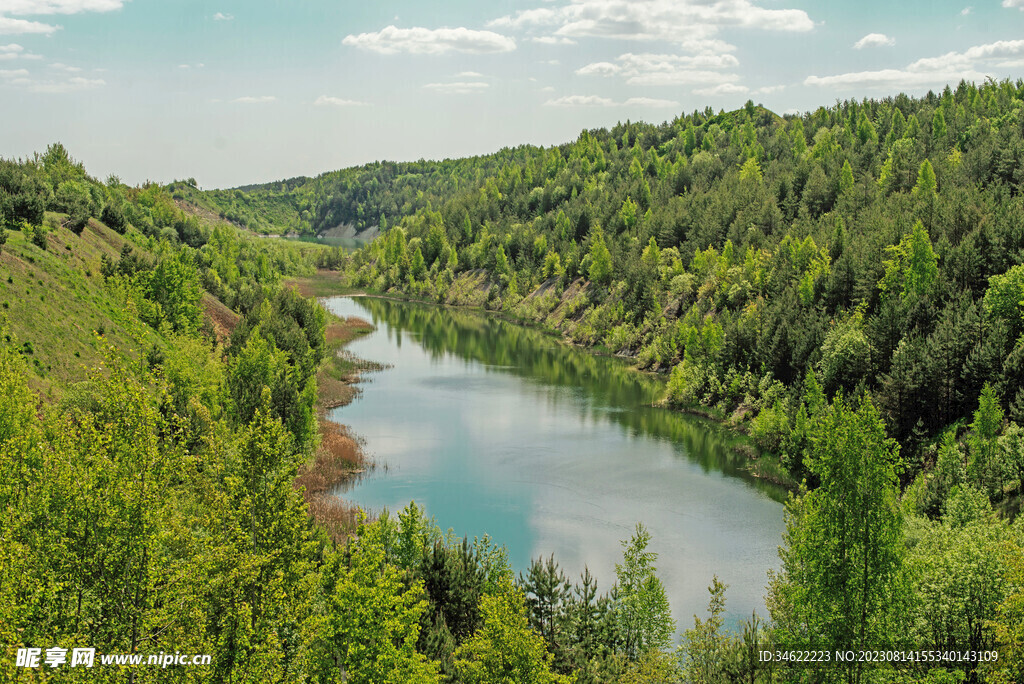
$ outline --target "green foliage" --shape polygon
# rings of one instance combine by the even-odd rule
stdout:
[[[685,631],[681,648],[683,660],[682,670],[686,681],[696,684],[712,684],[722,681],[725,677],[727,638],[723,631],[726,587],[716,575],[708,589],[711,595],[708,610],[708,619],[703,621],[694,615],[694,627]]]
[[[460,680],[469,684],[489,684],[493,682],[513,682],[524,684],[554,684],[571,682],[569,678],[551,672],[552,655],[545,651],[544,640],[530,629],[527,619],[524,598],[512,585],[503,585],[497,594],[483,596],[479,602],[484,623],[475,634],[458,648],[456,666]]]
[[[929,199],[934,199],[937,194],[937,183],[933,167],[927,158],[921,164],[918,174],[917,182],[913,190],[913,194]]]
[[[884,294],[898,294],[903,299],[910,297],[921,297],[928,293],[938,276],[938,258],[933,249],[928,232],[919,220],[914,225],[910,234],[904,236],[899,244],[886,248],[891,258],[884,262],[885,275],[878,285]]]
[[[410,585],[405,584],[399,569],[385,561],[385,552],[379,523],[370,524],[362,523],[344,558],[336,556],[331,567],[325,572],[325,580],[328,584],[329,611],[322,635],[335,655],[329,675],[331,680],[341,677],[345,681],[367,684],[388,683],[396,684],[438,682],[437,666],[416,650],[420,627],[419,621],[427,607],[422,580],[416,580]]]
[[[605,243],[603,234],[599,229],[595,229],[591,236],[590,250],[589,254],[590,260],[590,265],[588,275],[591,280],[599,284],[607,285],[611,282],[612,276],[612,262],[611,255]]]
[[[614,599],[614,609],[615,621],[623,642],[623,651],[629,659],[634,660],[649,650],[664,650],[669,644],[675,629],[664,587],[657,576],[654,564],[658,554],[647,550],[651,538],[644,526],[638,523],[635,533],[629,541],[622,541],[624,550],[622,564],[616,564],[617,593]]]
[[[853,407],[840,396],[813,425],[810,449],[804,458],[810,472],[818,478],[821,486],[792,499],[787,509],[785,545],[780,551],[782,570],[772,577],[768,603],[780,642],[791,647],[814,644],[818,648],[867,648],[895,646],[905,638],[909,587],[904,561],[903,520],[897,503],[898,487],[897,473],[899,447],[885,435],[884,425],[867,397]]]

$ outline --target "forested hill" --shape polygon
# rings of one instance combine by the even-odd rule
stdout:
[[[503,168],[523,162],[544,151],[540,148],[525,146],[480,157],[441,161],[393,162],[384,161],[326,173],[314,178],[300,177],[276,182],[222,190],[199,191],[193,179],[173,183],[169,188],[175,198],[215,213],[222,218],[259,233],[279,233],[320,234],[335,227],[349,227],[357,233],[378,227],[386,228],[389,222],[442,204],[449,197],[479,188],[486,180],[499,174]]]
[[[672,371],[672,402],[703,405],[753,420],[754,433],[769,449],[792,452],[787,428],[799,411],[805,378],[813,372],[826,395],[868,390],[884,414],[891,434],[914,456],[945,427],[971,415],[986,384],[1015,421],[1024,418],[1022,318],[1024,219],[1021,191],[1024,186],[1024,83],[949,86],[939,94],[845,102],[800,116],[779,117],[751,103],[734,113],[693,113],[659,126],[635,123],[582,133],[575,143],[542,150],[526,149],[488,176],[491,158],[465,162],[467,189],[401,220],[399,226],[356,256],[349,270],[355,284],[382,291],[395,289],[441,300],[465,299],[469,283],[494,285],[479,301],[559,328],[576,341],[635,357],[641,367]]]

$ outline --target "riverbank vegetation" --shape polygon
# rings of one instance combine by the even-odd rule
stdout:
[[[545,325],[575,342],[632,358],[639,367],[670,373],[667,405],[716,413],[751,435],[758,447],[777,458],[776,470],[807,487],[793,501],[784,569],[773,585],[771,612],[776,628],[792,618],[799,627],[777,632],[788,643],[867,643],[875,633],[925,639],[903,622],[887,622],[884,599],[867,588],[872,571],[905,588],[916,606],[962,605],[957,618],[941,625],[935,612],[914,619],[929,626],[928,644],[994,643],[1017,629],[997,625],[1019,589],[1014,580],[1021,525],[1013,525],[1024,490],[1018,434],[1024,421],[1024,334],[1022,154],[1024,147],[1024,82],[961,83],[926,96],[843,102],[799,116],[779,117],[751,103],[734,112],[695,112],[659,126],[627,122],[612,129],[586,131],[573,143],[547,149],[518,148],[516,161],[440,203],[395,220],[385,235],[352,257],[341,277],[352,286],[498,310]],[[866,497],[861,529],[824,556],[797,552],[807,535],[832,534],[852,521],[842,517],[814,526],[832,503],[853,495]],[[828,465],[822,451],[850,460],[860,447],[833,445],[827,429],[854,429],[856,415],[871,438],[885,471]],[[961,561],[990,568],[990,588],[968,600],[954,599],[950,584],[934,579]],[[827,598],[880,620],[874,627],[862,616],[856,636],[800,611]],[[888,564],[871,570],[880,548],[849,549],[853,537],[869,541],[876,534],[892,543]],[[856,553],[872,559],[854,583]],[[965,570],[960,582],[981,582],[975,570]],[[835,553],[852,565],[835,569]],[[913,609],[890,613],[905,620]]]
[[[752,104],[731,113],[695,112],[659,126],[628,122],[553,148],[524,147],[466,160],[371,165],[322,177],[199,197],[195,184],[135,187],[94,179],[57,144],[31,160],[0,162],[0,294],[6,315],[0,353],[0,639],[6,646],[0,674],[15,679],[18,647],[96,647],[101,653],[211,653],[211,669],[64,670],[70,681],[449,681],[453,682],[1020,681],[1024,678],[1024,525],[1017,516],[1024,478],[1024,265],[1024,83],[988,82],[927,95],[847,102],[785,119]],[[675,626],[642,525],[624,544],[614,584],[599,591],[591,577],[565,578],[554,559],[539,559],[516,578],[499,543],[441,532],[416,504],[373,520],[337,507],[325,494],[338,476],[363,466],[352,438],[317,421],[328,380],[345,381],[359,363],[338,359],[334,345],[356,329],[333,329],[322,308],[282,282],[339,265],[342,285],[498,309],[669,374],[667,404],[716,411],[741,427],[803,487],[789,502],[779,572],[767,579],[767,614],[725,630],[726,586],[709,586],[709,609],[673,648]],[[227,209],[227,201],[282,227],[346,223],[383,230],[382,237],[354,255],[256,238],[182,210],[180,203]],[[823,665],[761,660],[760,650],[999,651],[999,660]]]

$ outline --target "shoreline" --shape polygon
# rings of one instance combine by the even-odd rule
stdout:
[[[317,374],[317,397],[316,408],[318,425],[319,443],[311,460],[298,470],[293,482],[294,487],[301,490],[307,505],[308,514],[324,529],[331,540],[337,543],[343,541],[354,532],[358,524],[359,508],[330,493],[339,486],[374,468],[376,464],[368,458],[363,448],[363,442],[343,425],[327,417],[329,411],[349,404],[360,393],[357,386],[361,372],[381,368],[378,364],[364,361],[344,352],[344,347],[350,342],[372,331],[372,324],[357,317],[339,319],[328,312],[325,333],[325,357]]]
[[[600,349],[572,342],[561,331],[546,326],[539,322],[519,318],[506,312],[473,305],[432,301],[401,293],[376,293],[363,288],[344,286],[336,279],[340,272],[326,269],[319,269],[316,276],[291,280],[290,284],[298,288],[304,296],[327,297],[335,296],[356,297],[371,297],[400,302],[424,304],[492,316],[510,323],[540,331],[572,347],[600,356],[629,359]],[[799,491],[799,484],[785,471],[775,455],[760,452],[753,443],[748,433],[739,426],[708,407],[698,406],[672,406],[660,401],[656,406],[709,420],[732,433],[740,443],[731,446],[732,451],[746,460],[745,470],[751,477],[780,487],[789,492]],[[658,371],[646,371],[633,367],[633,372],[657,375],[666,375]]]

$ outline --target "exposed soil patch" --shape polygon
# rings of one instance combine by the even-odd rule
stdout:
[[[204,292],[201,301],[205,318],[210,321],[215,333],[218,343],[227,344],[231,334],[241,317],[232,311],[218,299],[212,295]]]

